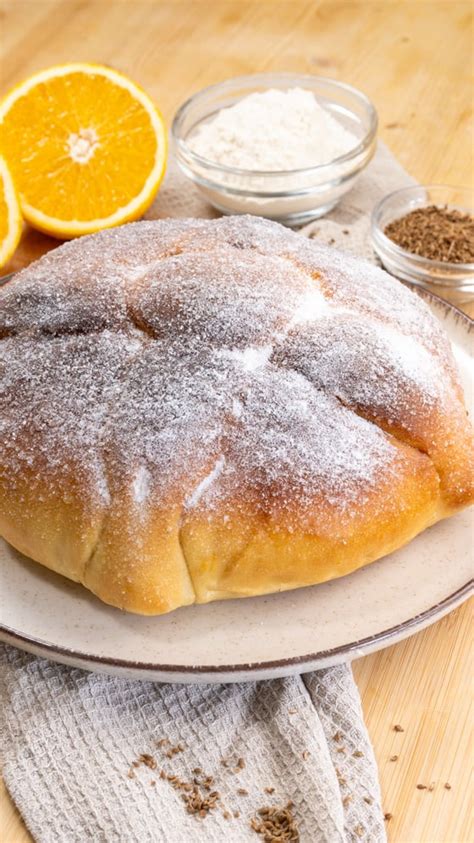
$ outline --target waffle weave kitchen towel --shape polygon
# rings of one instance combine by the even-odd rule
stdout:
[[[122,680],[62,667],[3,646],[0,713],[3,750],[3,768],[6,784],[35,839],[41,843],[178,843],[265,840],[250,827],[251,820],[262,821],[258,811],[266,806],[284,808],[290,802],[300,836],[281,838],[309,843],[336,843],[355,840],[378,841],[385,840],[376,765],[363,721],[358,695],[349,667],[344,665],[299,677],[232,685],[183,686]],[[209,793],[219,793],[218,807],[203,817],[188,813],[183,798],[191,795],[160,776],[161,770],[185,783],[208,781],[209,790],[197,787],[204,804]]]
[[[8,788],[36,842],[47,843],[206,843],[298,840],[302,843],[383,843],[385,834],[376,766],[350,667],[342,665],[297,677],[232,685],[173,685],[133,681],[92,674],[37,658],[0,644],[0,732],[3,775]],[[368,244],[368,216],[375,202],[386,192],[411,182],[385,147],[381,148],[357,186],[331,214],[307,227],[303,233],[373,260]],[[215,215],[173,166],[148,217]]]

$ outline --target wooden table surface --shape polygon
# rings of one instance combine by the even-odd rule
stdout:
[[[472,172],[469,123],[471,112],[470,80],[472,23],[470,2],[415,0],[372,0],[344,2],[340,0],[204,0],[9,0],[0,3],[0,87],[1,93],[28,74],[48,65],[80,59],[110,64],[142,84],[157,101],[169,122],[178,104],[202,86],[236,75],[270,70],[314,73],[338,78],[363,89],[375,103],[380,117],[380,135],[419,182],[466,184]],[[436,625],[404,642],[353,663],[367,722],[379,764],[385,811],[393,815],[387,823],[388,839],[402,843],[465,843],[474,839],[469,823],[471,803],[469,792],[472,759],[469,657],[472,643],[470,607],[466,604]],[[0,792],[0,838],[3,843],[22,843],[31,839],[5,789]],[[22,267],[56,242],[28,231],[8,270]],[[434,790],[418,790],[416,785],[435,783]],[[404,733],[393,732],[395,722],[403,725]]]

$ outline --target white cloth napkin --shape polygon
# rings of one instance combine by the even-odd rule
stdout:
[[[37,843],[205,843],[299,840],[303,843],[382,843],[386,840],[376,766],[350,666],[340,666],[292,678],[232,685],[183,686],[123,680],[63,667],[0,644],[0,731],[3,773],[6,785]],[[326,217],[305,228],[304,233],[373,260],[368,241],[369,213],[382,194],[412,182],[385,147],[380,146],[372,164],[345,200]],[[216,215],[172,165],[158,197],[146,217]],[[193,797],[195,805],[217,790],[216,806],[202,817],[188,812],[184,798]],[[290,801],[292,822],[285,828],[283,811]],[[266,807],[282,810],[276,816],[257,813]],[[179,787],[179,781],[191,786],[196,778],[196,793]],[[280,838],[274,828],[278,822],[284,830]]]

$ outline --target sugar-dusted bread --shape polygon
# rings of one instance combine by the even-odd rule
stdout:
[[[471,435],[454,362],[446,336],[421,300],[383,272],[261,219],[238,217],[214,221],[176,220],[136,223],[64,244],[14,277],[1,292],[1,392],[0,529],[5,539],[27,556],[85,586],[109,604],[143,614],[163,613],[187,604],[290,589],[342,576],[396,549],[430,525],[467,505],[474,498]]]

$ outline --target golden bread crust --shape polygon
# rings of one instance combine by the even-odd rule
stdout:
[[[472,502],[474,495],[472,437],[448,340],[422,301],[384,272],[309,241],[273,223],[246,217],[210,221],[183,220],[137,223],[65,244],[17,275],[1,292],[0,335],[3,434],[0,458],[0,530],[5,539],[27,556],[87,587],[105,602],[132,612],[155,615],[191,603],[290,589],[342,576],[396,549],[427,527]]]

